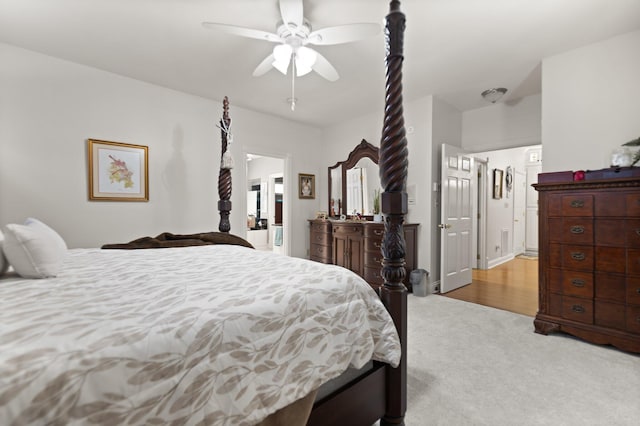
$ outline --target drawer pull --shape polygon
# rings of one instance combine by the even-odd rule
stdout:
[[[574,208],[580,208],[584,207],[584,201],[582,200],[574,200],[569,204]]]
[[[375,230],[373,231],[374,235],[378,236],[382,236],[384,232],[383,230]]]
[[[578,287],[584,287],[585,283],[585,281],[581,279],[573,279],[571,282],[573,286]]]
[[[583,306],[579,305],[572,305],[572,311],[576,313],[583,313],[585,312],[585,308]]]
[[[572,252],[571,255],[572,259],[576,260],[581,261],[585,260],[586,257],[584,253],[580,252]]]
[[[570,232],[573,234],[583,234],[584,232],[584,227],[579,225],[575,225],[577,226],[573,226],[570,228]]]

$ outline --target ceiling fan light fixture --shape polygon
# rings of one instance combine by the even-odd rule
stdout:
[[[282,73],[282,74],[287,75],[289,65],[288,61],[286,62],[280,62],[276,60],[276,61],[273,62],[273,67],[275,68]]]
[[[205,28],[219,31],[238,36],[271,42],[276,44],[271,53],[264,58],[253,71],[252,76],[257,77],[264,75],[273,67],[286,76],[291,67],[291,110],[295,109],[296,102],[295,93],[295,79],[313,71],[326,80],[333,82],[339,79],[339,74],[330,62],[320,53],[305,45],[332,45],[349,43],[377,35],[380,31],[381,25],[372,23],[353,23],[314,29],[311,24],[304,16],[304,0],[272,0],[279,5],[281,19],[276,24],[276,33],[223,23],[207,22],[201,23]]]
[[[317,58],[317,53],[313,50],[302,46],[295,50],[295,60],[297,75],[299,77],[307,74],[312,71]]]
[[[311,72],[313,68],[305,66],[305,64],[299,64],[299,62],[296,58],[296,76],[299,77],[303,76]]]
[[[502,88],[494,88],[488,89],[482,92],[481,95],[484,99],[492,103],[495,103],[502,98],[507,91],[507,90],[508,89],[500,87]]]
[[[293,50],[291,46],[287,44],[279,44],[274,47],[273,52],[274,61],[272,65],[282,73],[286,75],[288,70],[291,57],[293,53]]]

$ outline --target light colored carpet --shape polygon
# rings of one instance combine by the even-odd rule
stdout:
[[[640,425],[640,356],[626,353],[610,347],[594,345],[564,334],[539,335],[533,332],[533,318],[517,314],[436,295],[421,297],[409,295],[408,364],[408,405],[406,426],[449,425],[555,425]]]

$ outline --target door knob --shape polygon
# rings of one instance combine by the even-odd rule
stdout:
[[[438,227],[441,229],[449,229],[453,226],[449,224],[438,224]]]

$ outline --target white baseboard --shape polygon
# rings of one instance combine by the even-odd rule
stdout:
[[[490,269],[499,265],[507,262],[514,259],[515,257],[513,253],[507,255],[496,259],[490,260],[489,260],[488,264],[488,268]]]

